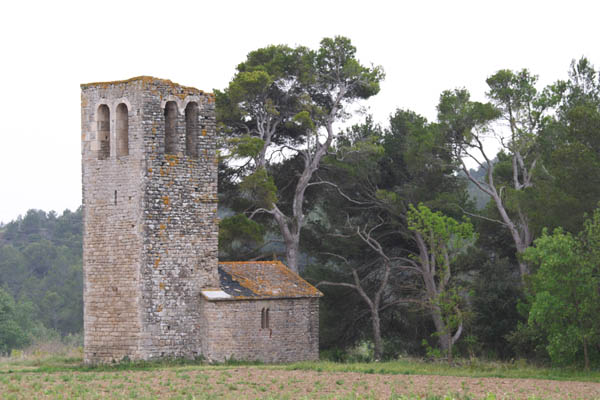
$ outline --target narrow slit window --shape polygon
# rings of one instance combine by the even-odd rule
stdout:
[[[265,314],[265,327],[266,329],[270,328],[270,323],[269,308],[267,308]]]
[[[185,111],[186,125],[186,154],[187,156],[196,158],[198,155],[198,149],[197,149],[199,133],[199,127],[198,114],[199,116],[198,104],[195,102],[190,102],[186,107]]]
[[[102,160],[110,157],[110,111],[107,105],[103,104],[98,107],[96,118],[97,122],[97,138],[99,146],[98,147],[98,159]]]
[[[176,154],[177,150],[177,106],[174,101],[170,101],[166,103],[165,110],[165,154]]]
[[[128,109],[126,104],[122,103],[117,106],[116,113],[116,132],[117,156],[127,156],[129,153],[128,126]]]
[[[261,329],[264,329],[265,327],[265,311],[264,307],[261,311]]]

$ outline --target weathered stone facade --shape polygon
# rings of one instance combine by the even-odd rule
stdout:
[[[203,300],[201,306],[202,320],[206,321],[207,330],[203,333],[202,354],[211,361],[223,361],[227,359],[250,360],[259,360],[265,362],[287,362],[318,359],[318,303],[321,292],[277,261],[271,262],[219,262],[220,291],[202,290]]]
[[[318,360],[318,298],[299,298],[295,299],[233,300],[210,301],[203,299],[201,307],[203,319],[208,322],[205,339],[202,344],[202,354],[208,360],[221,362],[228,359],[247,360],[258,360],[269,363],[292,362],[302,360]],[[262,310],[269,310],[270,319],[268,327],[262,327],[261,322]]]
[[[84,362],[98,363],[132,359],[151,359],[164,356],[193,358],[211,350],[217,360],[227,357],[261,359],[272,361],[313,358],[319,342],[311,342],[310,357],[290,349],[298,358],[286,355],[263,357],[267,352],[261,347],[256,358],[244,348],[242,334],[234,329],[235,320],[259,305],[251,300],[231,306],[208,302],[201,295],[201,289],[220,288],[217,260],[218,231],[217,216],[217,170],[214,95],[151,77],[137,77],[125,81],[82,84],[82,168],[84,223]],[[274,319],[283,321],[284,309],[300,315],[308,311],[311,316],[318,304],[317,299],[289,299],[272,308]],[[227,326],[232,326],[230,334],[239,339],[230,349],[222,349],[220,335],[226,335]],[[318,333],[318,318],[311,329]],[[293,328],[292,318],[286,324]]]

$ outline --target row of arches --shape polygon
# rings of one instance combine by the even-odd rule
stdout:
[[[97,116],[97,132],[99,144],[98,155],[98,159],[105,159],[110,157],[110,112],[109,107],[105,104],[103,104],[98,107]],[[129,154],[128,121],[128,108],[126,104],[120,103],[116,109],[115,127],[116,135],[116,152],[117,156],[125,156]]]
[[[185,109],[185,154],[190,157],[198,157],[198,151],[197,146],[201,127],[199,123],[199,108],[197,102],[189,102]],[[180,138],[178,131],[178,111],[176,101],[170,101],[165,104],[164,114],[165,120],[165,154],[174,154],[178,153]],[[129,137],[128,133],[129,129],[128,121],[129,111],[126,103],[120,103],[116,108],[115,128],[116,152],[117,157],[129,155]],[[111,121],[109,108],[107,104],[102,104],[98,107],[96,120],[97,124],[97,132],[99,145],[98,152],[98,159],[106,159],[110,157],[110,125]]]

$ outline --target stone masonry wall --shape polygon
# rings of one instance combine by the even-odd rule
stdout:
[[[131,359],[145,359],[163,356],[197,356],[201,346],[199,310],[200,288],[217,287],[217,235],[216,210],[217,172],[215,142],[214,97],[196,89],[183,87],[164,80],[147,77],[141,77],[125,81],[82,85],[82,167],[84,218],[84,361],[90,363],[117,361],[127,357]],[[185,108],[191,101],[199,105],[196,158],[185,153],[186,132]],[[116,122],[116,108],[122,103],[127,105],[129,155],[117,157]],[[175,102],[178,110],[176,122],[176,151],[165,155],[165,106],[168,101]],[[98,107],[105,103],[110,109],[110,157],[99,156],[105,142],[99,141]]]
[[[173,90],[168,82],[158,82],[151,91],[146,92],[144,107],[145,148],[148,155],[146,166],[146,180],[144,204],[144,256],[142,277],[143,281],[142,297],[144,340],[143,346],[147,358],[166,356],[199,357],[202,338],[198,332],[200,324],[199,313],[200,289],[210,287],[218,287],[217,252],[218,247],[216,127],[213,95]],[[199,109],[198,122],[197,157],[186,156],[186,124],[185,111],[187,104],[192,101],[197,102]],[[165,154],[165,107],[168,100],[177,103],[176,135],[176,151],[171,154]]]
[[[203,354],[209,361],[222,361],[233,358],[239,360],[259,360],[265,362],[291,362],[305,360],[318,360],[318,298],[301,298],[297,299],[250,300],[214,301],[202,300],[202,310],[203,327],[209,327],[203,331],[204,339],[202,343]],[[261,329],[261,312],[262,308],[269,308],[270,321],[268,329]]]
[[[143,192],[143,179],[145,168],[143,149],[143,133],[140,114],[135,111],[140,109],[142,98],[141,93],[126,86],[111,87],[93,87],[82,92],[82,169],[84,224],[84,249],[83,253],[84,275],[84,361],[89,362],[108,362],[121,359],[126,356],[136,359],[141,357],[139,346],[141,323],[139,311],[141,257],[143,246],[142,214]],[[126,103],[128,107],[129,133],[129,155],[116,157],[115,127],[116,109],[120,103]],[[99,159],[102,145],[98,139],[99,127],[97,112],[101,104],[108,106],[110,113],[110,156]]]

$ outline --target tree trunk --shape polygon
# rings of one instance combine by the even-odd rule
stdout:
[[[289,220],[279,209],[275,204],[274,207],[270,212],[276,221],[283,237],[286,249],[286,259],[287,267],[295,273],[299,273],[298,267],[299,245],[300,232],[301,226],[293,227],[290,228]]]
[[[371,307],[371,315],[373,332],[374,340],[374,360],[377,362],[381,361],[382,356],[383,352],[381,334],[380,320],[379,313],[377,307]]]
[[[297,274],[299,274],[298,262],[299,250],[299,241],[295,240],[286,243],[286,257],[287,267],[292,271]]]
[[[463,171],[471,182],[483,192],[489,195],[494,202],[497,210],[500,215],[502,222],[509,231],[515,245],[518,255],[522,254],[526,248],[530,246],[533,241],[533,236],[530,230],[527,218],[519,208],[517,209],[518,213],[518,217],[513,221],[508,213],[503,200],[494,182],[493,171],[493,165],[481,147],[480,149],[481,155],[485,158],[487,166],[487,173],[485,183],[481,182],[472,175],[463,160],[461,159]],[[526,181],[523,185],[518,181],[519,171],[516,157],[521,155],[513,155],[513,170],[514,180],[513,185],[515,190],[519,191],[527,187],[534,186],[531,182],[531,172],[526,168],[522,167],[521,171]],[[519,270],[522,282],[525,283],[525,278],[529,273],[528,265],[519,259]],[[532,168],[535,167],[535,160],[532,164]]]
[[[441,311],[438,306],[434,305],[433,304],[431,314],[438,337],[440,347],[444,353],[447,353],[451,345],[451,338],[450,334],[446,331],[446,327],[441,315]]]
[[[375,361],[380,361],[383,353],[383,348],[381,334],[381,325],[379,313],[382,294],[387,286],[391,269],[389,263],[389,259],[386,259],[384,276],[379,288],[376,293],[372,301],[362,287],[357,272],[353,268],[352,273],[355,284],[338,282],[340,283],[324,281],[318,282],[317,287],[324,284],[326,285],[348,287],[357,291],[369,307],[372,323],[374,346],[374,357]],[[372,244],[370,237],[364,237],[359,232],[359,236],[368,243]]]
[[[587,340],[584,336],[583,341],[584,356],[585,370],[589,372],[590,366],[588,350],[588,345]]]

